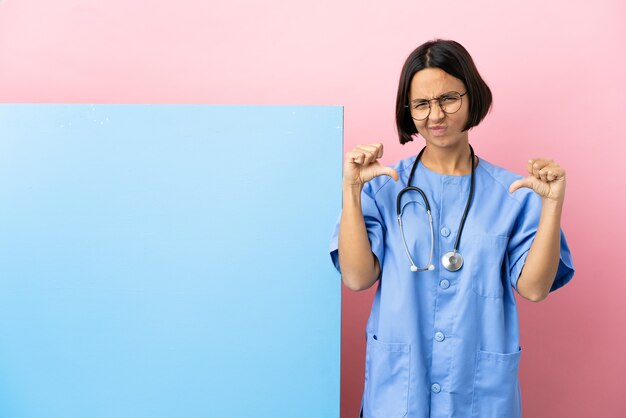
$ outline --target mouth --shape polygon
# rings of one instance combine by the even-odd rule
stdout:
[[[434,134],[438,135],[442,134],[446,131],[447,127],[445,126],[432,126],[434,127],[429,127],[429,130]]]

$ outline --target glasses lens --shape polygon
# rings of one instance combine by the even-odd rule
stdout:
[[[411,114],[414,120],[422,120],[428,117],[430,111],[430,107],[429,102],[418,102],[410,104]]]
[[[460,93],[450,93],[441,97],[439,100],[440,105],[443,111],[448,114],[457,112],[460,108],[462,102]]]

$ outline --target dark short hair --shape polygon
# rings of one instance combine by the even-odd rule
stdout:
[[[465,84],[469,101],[469,116],[463,132],[478,125],[484,118],[492,106],[492,94],[489,88],[480,75],[468,51],[460,43],[450,40],[435,39],[419,46],[409,55],[403,66],[400,77],[396,105],[396,122],[400,143],[404,144],[413,140],[412,136],[418,133],[409,110],[405,105],[409,105],[409,96],[411,81],[415,73],[426,68],[438,68],[459,79]]]

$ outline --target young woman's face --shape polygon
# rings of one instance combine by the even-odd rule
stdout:
[[[468,139],[468,131],[461,132],[467,121],[469,110],[469,98],[467,94],[461,97],[460,108],[454,113],[444,113],[436,99],[430,102],[430,114],[425,120],[413,120],[418,132],[426,141],[430,145],[438,147],[452,147]],[[410,109],[416,115],[415,107],[422,100],[434,99],[451,92],[466,93],[466,89],[463,82],[438,68],[427,68],[416,72],[411,81],[410,90]]]

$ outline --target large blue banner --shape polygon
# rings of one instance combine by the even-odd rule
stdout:
[[[0,417],[14,418],[267,417],[339,417],[340,281],[328,257],[328,239],[341,205],[342,107],[312,106],[110,105],[0,105]]]

